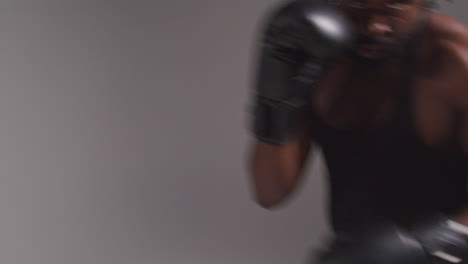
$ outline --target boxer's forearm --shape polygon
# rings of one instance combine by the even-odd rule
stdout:
[[[278,203],[282,198],[285,191],[285,178],[282,172],[281,165],[281,157],[282,147],[268,144],[261,142],[255,142],[253,148],[250,163],[250,175],[254,190],[255,201],[263,207],[270,207]]]
[[[249,170],[254,189],[254,193],[257,203],[264,207],[271,207],[276,205],[282,201],[290,193],[295,189],[304,166],[305,161],[310,151],[310,136],[309,129],[303,128],[298,136],[293,138],[283,145],[273,145],[257,141],[253,143],[249,163]]]
[[[259,142],[255,144],[251,159],[250,172],[254,188],[255,196],[257,203],[264,207],[272,207],[282,202],[287,195],[295,188],[302,168],[302,161],[305,157],[300,157],[291,152],[291,146],[276,146]]]

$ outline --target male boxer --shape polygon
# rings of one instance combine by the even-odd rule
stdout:
[[[467,188],[468,162],[468,30],[456,19],[430,11],[431,0],[338,0],[331,2],[310,0],[291,2],[277,8],[268,18],[263,35],[256,82],[252,131],[256,139],[253,143],[249,166],[256,201],[264,208],[274,208],[288,199],[299,184],[312,146],[321,147],[328,169],[329,204],[331,225],[336,236],[329,253],[322,258],[322,262],[354,264],[371,263],[382,264],[468,263],[468,193]]]

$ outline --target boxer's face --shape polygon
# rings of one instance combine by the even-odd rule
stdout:
[[[369,59],[375,60],[388,57],[414,30],[421,18],[424,11],[423,6],[427,0],[339,0],[339,6],[351,20],[357,34],[357,43],[356,51],[359,56]]]

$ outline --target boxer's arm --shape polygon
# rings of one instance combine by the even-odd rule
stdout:
[[[456,108],[462,111],[462,123],[461,130],[459,134],[461,138],[460,142],[465,154],[467,162],[468,162],[468,28],[460,23],[459,22],[455,32],[453,32],[453,39],[450,45],[452,57],[451,60],[452,72],[457,73],[452,80],[452,87],[456,87],[452,91],[453,101],[456,102]],[[456,220],[463,224],[468,226],[468,203],[464,209],[456,216]],[[468,163],[467,166],[466,176],[468,177]]]
[[[253,113],[252,131],[255,138],[249,158],[249,172],[253,185],[255,199],[257,203],[266,208],[271,208],[278,205],[286,199],[295,189],[303,172],[305,161],[310,151],[311,141],[311,131],[308,114],[310,103],[310,90],[314,87],[316,78],[321,74],[322,66],[348,48],[353,38],[351,29],[346,18],[333,7],[322,1],[292,1],[271,9],[272,13],[267,17],[265,26],[262,30],[258,58],[258,66],[255,73],[254,91],[255,105]]]
[[[440,63],[439,71],[441,75],[436,79],[441,81],[438,87],[441,87],[451,105],[450,108],[455,109],[462,114],[462,118],[461,131],[457,131],[456,135],[461,135],[457,140],[462,147],[468,161],[468,29],[466,25],[456,19],[446,15],[439,14],[434,17],[435,37],[437,42],[440,47],[442,61]],[[465,224],[468,224],[468,205],[456,218]]]
[[[466,97],[466,101],[463,105],[464,109],[463,118],[463,122],[461,134],[461,142],[466,158],[467,163],[466,167],[467,169],[466,173],[466,177],[468,177],[468,91],[467,91],[465,95],[464,96]],[[463,224],[468,226],[468,203],[463,211],[457,216],[457,220]],[[465,79],[465,85],[467,85],[468,83],[468,77],[466,81]],[[468,69],[467,71],[465,76],[468,76]],[[468,89],[468,86],[464,88],[468,90]],[[467,51],[468,53],[468,48]]]
[[[461,136],[462,134],[462,143],[463,149],[465,153],[466,159],[467,164],[468,162],[468,102],[467,100],[466,107],[464,113],[462,131]],[[465,208],[456,217],[459,222],[467,226],[468,226],[468,204],[466,204]],[[468,170],[466,173],[466,177],[468,177]],[[468,84],[468,80],[466,80],[466,84]],[[467,74],[468,77],[468,71],[466,74]],[[467,167],[468,169],[468,164]]]
[[[293,193],[301,179],[307,159],[311,150],[312,140],[310,123],[307,117],[303,116],[295,135],[292,135],[283,145],[278,145],[268,144],[257,140],[252,143],[248,162],[249,166],[249,173],[256,202],[264,208],[271,208],[277,206]]]

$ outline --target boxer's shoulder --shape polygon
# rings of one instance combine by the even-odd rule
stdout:
[[[460,70],[468,70],[468,28],[465,24],[454,18],[443,14],[435,14],[431,16],[431,32],[434,38],[435,50],[437,50],[441,56],[442,62],[446,62],[442,65],[449,67],[455,67]]]
[[[435,45],[434,50],[438,57],[437,61],[440,75],[440,79],[444,85],[438,86],[441,88],[459,103],[468,104],[468,86],[465,84],[468,83],[468,27],[463,23],[452,17],[441,14],[433,14],[431,17],[431,29]],[[461,101],[464,97],[465,100]]]
[[[422,41],[423,45],[424,62],[431,67],[431,76],[438,75],[445,72],[449,69],[449,72],[454,72],[452,68],[462,69],[468,62],[467,54],[468,46],[468,29],[466,25],[454,18],[443,14],[435,13],[431,13],[427,29]]]
[[[429,17],[431,30],[442,40],[455,40],[467,34],[467,27],[464,23],[457,19],[453,17],[444,14],[438,13],[431,13]]]

